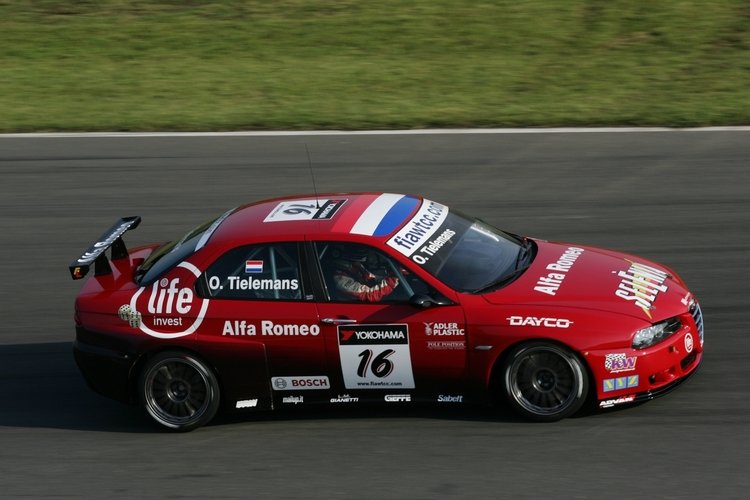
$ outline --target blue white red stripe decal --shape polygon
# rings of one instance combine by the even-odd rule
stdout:
[[[377,236],[384,236],[391,233],[403,224],[406,219],[410,216],[419,203],[417,198],[401,195],[388,193],[384,193],[373,200],[362,213],[351,228],[350,233]]]

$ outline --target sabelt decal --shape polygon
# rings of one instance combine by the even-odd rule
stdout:
[[[616,296],[631,302],[640,309],[651,319],[651,310],[658,294],[667,291],[668,287],[663,284],[669,276],[667,273],[653,267],[630,261],[631,265],[627,271],[618,271],[617,275],[621,280],[615,293]]]
[[[463,395],[439,395],[437,399],[438,402],[453,403],[463,403]]]
[[[193,265],[187,262],[182,262],[171,272],[169,278],[163,278],[146,287],[139,288],[131,299],[130,303],[120,307],[118,313],[121,318],[148,335],[165,339],[182,337],[194,333],[202,322],[209,304],[209,300],[199,298],[188,284],[200,275],[200,271]]]
[[[309,220],[324,220],[333,218],[334,216],[347,200],[345,199],[307,199],[303,200],[293,200],[280,202],[268,215],[263,222],[275,222]]]
[[[316,390],[326,390],[331,388],[329,380],[327,376],[291,376],[289,377],[274,377],[271,379],[271,383],[274,390],[281,391]]]
[[[534,290],[548,295],[555,296],[558,290],[564,281],[568,272],[572,267],[576,261],[585,250],[577,247],[568,247],[557,261],[546,266],[546,270],[553,271],[544,276],[542,276],[538,279]]]
[[[346,389],[368,389],[415,388],[409,348],[408,327],[404,324],[370,325],[341,325],[337,327],[341,367]]]

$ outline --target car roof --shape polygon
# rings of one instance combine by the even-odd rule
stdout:
[[[209,240],[212,245],[234,245],[269,239],[287,240],[314,237],[341,236],[345,234],[369,236],[379,239],[385,239],[405,224],[421,206],[423,198],[419,196],[391,193],[365,192],[361,193],[331,193],[288,196],[260,201],[238,207],[226,216],[215,229]]]

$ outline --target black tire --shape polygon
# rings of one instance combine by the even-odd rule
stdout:
[[[168,351],[156,355],[146,363],[139,381],[139,395],[145,410],[157,423],[174,431],[184,432],[192,430],[208,423],[215,415],[219,407],[220,391],[217,379],[212,370],[193,354],[176,351]]]
[[[585,367],[576,355],[564,347],[549,342],[531,342],[516,347],[510,352],[503,365],[503,384],[506,397],[513,410],[526,418],[537,421],[555,421],[572,415],[578,411],[587,399],[589,384],[589,377]]]

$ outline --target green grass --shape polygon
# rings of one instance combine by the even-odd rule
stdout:
[[[620,125],[688,126],[750,124],[750,4],[745,0],[539,0],[489,2],[450,0],[312,0],[256,1],[0,0],[0,131],[125,130],[208,130]]]

